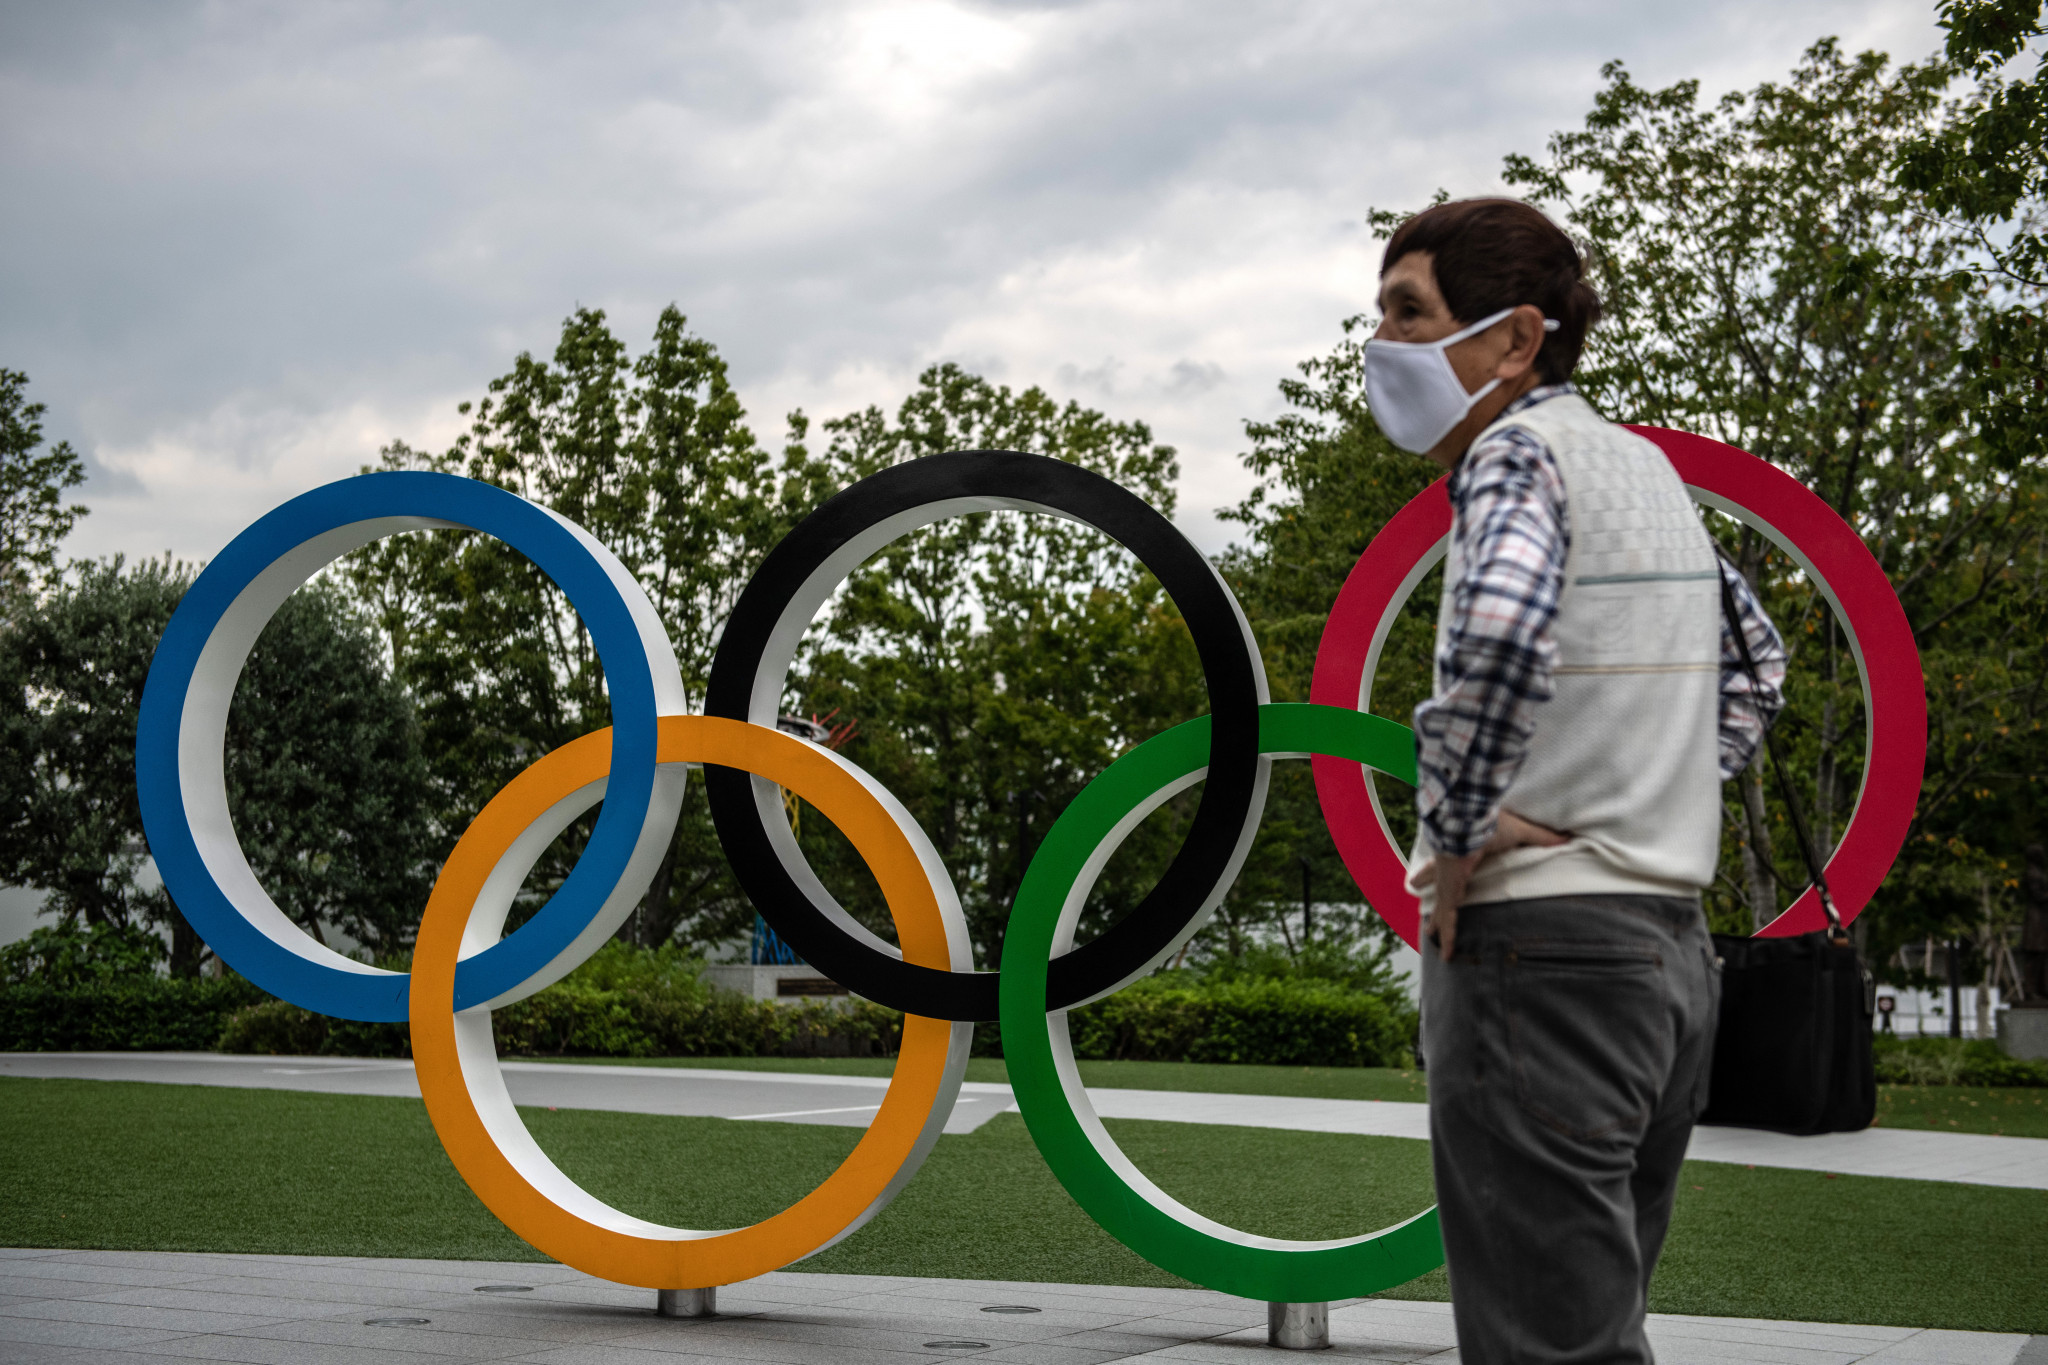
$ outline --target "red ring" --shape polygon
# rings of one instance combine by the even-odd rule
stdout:
[[[1696,499],[1752,525],[1797,561],[1835,606],[1861,673],[1867,704],[1864,782],[1840,842],[1827,863],[1828,879],[1845,922],[1860,913],[1896,860],[1915,812],[1924,769],[1927,734],[1926,697],[1917,648],[1906,615],[1886,576],[1858,534],[1814,492],[1768,462],[1712,438],[1655,427],[1630,426],[1662,448]],[[1440,552],[1453,523],[1444,480],[1439,479],[1390,519],[1361,556],[1336,599],[1319,648],[1309,700],[1357,709],[1365,699],[1378,638]],[[1393,844],[1362,765],[1320,755],[1311,759],[1319,800],[1337,848],[1367,900],[1410,947],[1418,943],[1420,904],[1405,888],[1406,858]],[[1815,931],[1827,922],[1811,887],[1758,934],[1778,936]]]

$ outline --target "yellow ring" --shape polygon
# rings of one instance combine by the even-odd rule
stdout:
[[[622,1214],[575,1185],[541,1152],[512,1107],[497,1062],[488,1005],[457,1015],[453,1010],[455,970],[474,911],[489,879],[527,831],[571,803],[586,809],[610,768],[610,729],[565,744],[531,765],[494,797],[465,832],[437,879],[418,934],[411,976],[411,1031],[418,1081],[433,1124],[457,1170],[487,1207],[518,1235],[556,1260],[601,1278],[653,1288],[697,1288],[730,1283],[783,1267],[848,1235],[881,1208],[917,1168],[944,1125],[964,1069],[972,1025],[906,1015],[900,1056],[877,1116],[851,1154],[824,1183],[789,1208],[751,1227],[713,1233],[670,1228]],[[660,719],[658,762],[700,762],[749,771],[799,794],[844,833],[874,874],[894,919],[905,961],[945,969],[955,965],[940,903],[916,849],[883,802],[835,755],[765,727],[716,717],[668,716]]]

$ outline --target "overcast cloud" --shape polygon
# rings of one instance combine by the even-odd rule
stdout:
[[[1241,421],[1275,411],[1275,382],[1366,306],[1378,252],[1362,224],[1367,209],[1496,188],[1500,158],[1581,121],[1606,60],[1619,58],[1649,84],[1698,76],[1710,94],[1780,76],[1819,35],[1916,59],[1939,41],[1926,0],[1702,0],[1698,3],[1169,3],[1129,0],[1037,5],[880,1],[824,4],[0,4],[0,365],[29,372],[51,436],[72,439],[92,465],[72,553],[211,555],[249,521],[287,496],[354,471],[393,437],[438,448],[457,431],[455,409],[522,350],[550,351],[561,318],[579,304],[603,307],[637,350],[671,300],[725,353],[761,438],[778,443],[791,407],[819,417],[902,398],[923,366],[943,359],[1143,420],[1182,452],[1181,523],[1208,549],[1224,543],[1212,511],[1243,496]]]

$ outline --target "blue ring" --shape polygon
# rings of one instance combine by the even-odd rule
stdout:
[[[591,923],[627,869],[649,810],[656,773],[658,711],[653,668],[630,607],[601,561],[565,522],[513,493],[467,478],[433,472],[383,472],[347,479],[313,490],[275,509],[245,530],[207,567],[180,602],[156,651],[141,700],[135,759],[140,811],[150,850],[175,905],[220,958],[266,991],[311,1011],[360,1021],[401,1022],[408,1018],[409,974],[360,974],[305,959],[273,942],[240,913],[201,860],[184,804],[177,761],[183,714],[197,662],[227,609],[260,573],[313,538],[351,524],[387,517],[431,518],[489,534],[528,557],[563,591],[586,625],[605,670],[614,730],[608,791],[589,843],[571,874],[543,908],[515,932],[457,966],[455,1009],[477,1006],[518,988],[556,958]]]

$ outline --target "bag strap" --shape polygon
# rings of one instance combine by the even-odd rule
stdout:
[[[1763,738],[1778,788],[1791,819],[1799,848],[1828,920],[1830,939],[1838,946],[1847,946],[1849,937],[1829,887],[1823,867],[1817,857],[1801,803],[1791,785],[1787,769],[1780,756],[1770,724],[1762,715],[1760,679],[1727,573],[1719,573],[1723,616],[1736,642],[1741,659],[1752,685],[1752,703],[1763,731]],[[1728,569],[1739,572],[1716,544],[1716,555]]]

